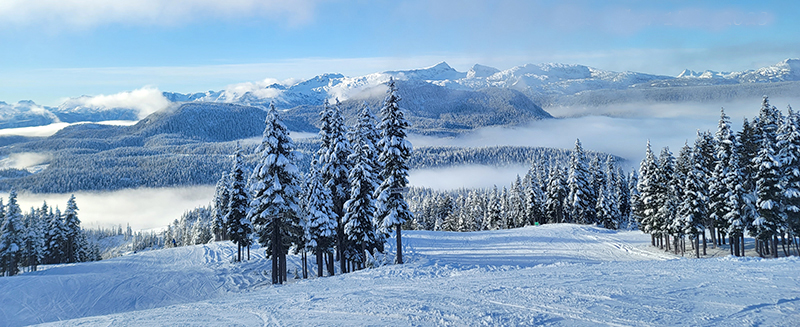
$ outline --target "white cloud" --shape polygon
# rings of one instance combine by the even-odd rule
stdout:
[[[5,0],[0,3],[0,22],[24,26],[41,25],[56,27],[88,28],[115,23],[150,26],[155,25],[172,25],[207,19],[237,19],[245,17],[263,17],[283,20],[290,25],[304,24],[311,21],[317,0],[229,0],[225,1],[207,0],[44,0]]]
[[[260,98],[274,98],[279,96],[284,91],[273,88],[266,88],[269,86],[276,84],[288,87],[297,83],[298,79],[289,79],[282,81],[272,78],[268,78],[257,82],[248,82],[233,84],[226,86],[224,90],[225,92],[227,101],[234,101],[245,94],[248,93]]]
[[[50,154],[46,153],[24,152],[26,153],[16,153],[10,154],[7,158],[0,159],[0,167],[5,168],[11,168],[22,169],[42,164],[50,160],[52,157]]]
[[[79,105],[85,107],[106,109],[117,108],[131,108],[139,111],[139,119],[159,110],[162,110],[170,105],[169,100],[164,97],[161,91],[156,88],[148,87],[144,87],[136,90],[118,93],[110,95],[84,96],[84,97],[69,99],[64,102],[70,105]]]

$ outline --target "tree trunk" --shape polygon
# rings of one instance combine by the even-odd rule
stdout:
[[[790,256],[789,255],[787,251],[785,233],[782,232],[780,236],[780,240],[781,246],[783,250],[785,258],[786,257]]]
[[[402,246],[401,235],[401,226],[402,225],[398,224],[395,226],[396,234],[397,252],[396,263],[399,264],[403,264]]]
[[[775,233],[775,235],[773,235],[771,243],[772,247],[772,254],[773,258],[778,258],[778,249],[777,245],[778,241],[778,237]]]
[[[745,239],[744,232],[742,232],[741,239],[741,255],[742,257],[746,256],[745,247]]]
[[[703,248],[702,246],[703,252],[704,257],[707,253],[706,251],[707,249],[706,232],[706,231],[707,230],[703,229],[702,234]]]
[[[281,245],[280,247],[281,242],[279,220],[277,219],[273,219],[272,242],[271,247],[272,251],[272,265],[273,269],[272,274],[272,284],[281,284],[281,279],[282,275],[280,272],[280,262]]]
[[[655,235],[653,234],[651,234],[651,245],[655,247],[656,246]]]
[[[327,252],[326,255],[328,260],[327,265],[329,276],[334,276],[335,274],[335,270],[334,253],[332,252]]]
[[[738,254],[734,254],[734,247],[732,241],[731,243],[730,250],[730,254],[733,256],[738,256]],[[723,239],[724,241],[724,238]]]
[[[323,275],[323,254],[321,250],[322,249],[317,248],[316,254],[317,272],[317,277],[322,277]]]
[[[248,245],[247,248],[247,259],[249,262],[250,258],[250,245]]]
[[[699,235],[695,235],[695,242],[696,258],[700,258],[700,246],[699,242],[700,238]]]
[[[716,234],[716,230],[713,225],[713,222],[712,225],[709,230],[709,232],[711,239],[711,245],[712,249],[715,248],[716,248],[716,241],[717,243]],[[706,254],[705,251],[705,243],[704,246],[704,255]],[[704,232],[704,242],[705,240],[705,230]]]
[[[287,267],[286,252],[285,254],[282,250],[281,252],[281,272],[282,278],[281,283],[286,282],[287,280]]]

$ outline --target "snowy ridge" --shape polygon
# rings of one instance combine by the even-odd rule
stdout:
[[[676,78],[693,79],[704,79],[709,80],[713,79],[726,80],[733,80],[742,83],[761,83],[772,82],[795,81],[800,80],[800,59],[786,59],[774,65],[764,67],[754,70],[750,70],[738,72],[718,72],[707,70],[703,72],[697,72],[686,69]]]
[[[59,326],[132,325],[167,326],[194,324],[259,326],[268,325],[421,325],[425,326],[474,325],[542,325],[565,326],[616,325],[644,326],[667,325],[782,325],[800,315],[800,284],[795,277],[800,261],[795,257],[770,260],[731,257],[700,260],[666,260],[674,257],[648,246],[650,237],[637,231],[621,232],[580,225],[556,224],[510,230],[465,233],[406,231],[404,236],[406,264],[385,266],[332,277],[305,280],[291,279],[299,263],[297,255],[289,256],[289,284],[281,286],[268,285],[269,265],[260,249],[251,250],[252,260],[238,264],[229,263],[236,248],[228,242],[147,252],[104,261],[56,267],[34,273],[0,279],[0,288],[7,291],[0,295],[0,320],[11,326],[50,321]]]
[[[547,103],[558,103],[560,98],[576,96],[588,91],[612,90],[616,91],[695,86],[732,85],[746,88],[752,84],[800,81],[800,59],[786,59],[774,65],[738,72],[693,71],[688,69],[675,76],[656,75],[636,72],[615,72],[577,64],[550,63],[521,65],[504,70],[476,64],[465,72],[459,72],[444,62],[426,68],[380,72],[359,76],[346,76],[336,73],[322,74],[307,80],[289,80],[282,82],[249,82],[231,85],[222,90],[183,94],[159,91],[147,88],[108,96],[70,98],[57,107],[45,107],[26,100],[12,106],[0,101],[0,128],[46,125],[55,122],[122,120],[135,120],[166,106],[170,103],[197,102],[211,102],[263,107],[273,103],[280,109],[319,106],[326,100],[378,102],[384,98],[386,89],[385,83],[391,78],[405,82],[405,93],[414,93],[431,86],[444,88],[440,93],[471,90],[472,94],[462,93],[463,97],[447,97],[430,99],[432,106],[457,108],[460,103],[469,102],[476,92],[492,96],[487,89],[501,89],[518,91],[539,105],[543,97],[548,97]],[[490,105],[485,108],[490,111],[497,109]]]

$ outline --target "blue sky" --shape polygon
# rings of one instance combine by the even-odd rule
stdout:
[[[420,68],[444,61],[463,72],[476,62],[502,69],[528,63],[554,62],[583,64],[603,69],[677,75],[682,69],[727,71],[753,69],[800,56],[800,4],[796,1],[520,1],[507,0],[412,1],[262,0],[94,0],[72,1],[40,0],[3,0],[0,4],[0,101],[14,102],[28,98],[45,105],[58,105],[63,98],[84,95],[112,94],[147,87],[168,91],[191,92],[222,89],[228,84],[269,79],[308,78],[330,71],[352,76],[387,70]]]

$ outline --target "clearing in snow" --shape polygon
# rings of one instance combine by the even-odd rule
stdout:
[[[3,325],[14,326],[48,322],[58,326],[133,325],[147,326],[204,325],[295,325],[528,325],[585,326],[602,325],[659,326],[670,325],[709,326],[798,325],[800,320],[800,258],[794,257],[775,259],[744,258],[680,259],[649,246],[650,236],[637,231],[611,231],[595,227],[567,224],[557,224],[508,230],[464,233],[404,231],[406,264],[384,266],[331,277],[304,280],[292,279],[300,257],[289,256],[289,284],[277,286],[270,285],[269,263],[261,249],[252,249],[250,262],[231,263],[236,248],[230,241],[145,252],[97,262],[63,265],[13,277],[0,278],[0,319]]]

